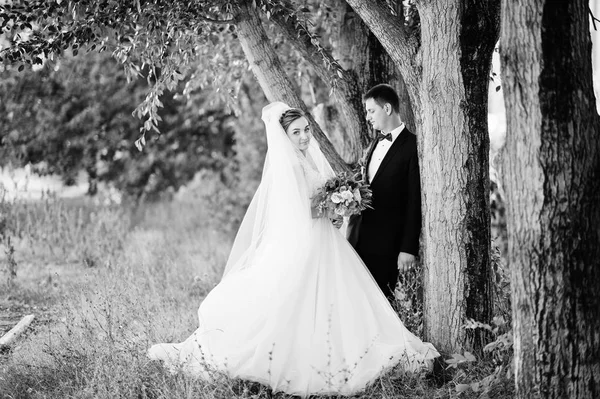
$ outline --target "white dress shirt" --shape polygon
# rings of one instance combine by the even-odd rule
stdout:
[[[390,132],[392,136],[392,141],[385,139],[381,140],[377,143],[375,148],[372,154],[371,159],[368,166],[368,178],[369,182],[371,182],[382,162],[382,161],[389,150],[393,143],[405,127],[405,123],[400,123],[402,124]]]

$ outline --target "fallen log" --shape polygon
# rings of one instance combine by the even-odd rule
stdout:
[[[6,347],[11,345],[15,341],[18,336],[24,332],[34,319],[34,314],[25,316],[10,330],[0,338],[0,347]]]

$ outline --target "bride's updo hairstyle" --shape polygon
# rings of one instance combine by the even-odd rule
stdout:
[[[279,122],[283,128],[287,134],[287,130],[291,123],[300,118],[305,116],[304,112],[302,110],[294,108],[292,108],[287,110],[280,116]]]

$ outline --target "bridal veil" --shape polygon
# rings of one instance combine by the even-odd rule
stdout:
[[[307,249],[301,239],[308,236],[312,223],[310,215],[310,187],[306,178],[305,168],[310,167],[307,158],[311,159],[321,175],[328,178],[334,175],[332,168],[321,151],[317,142],[312,137],[305,155],[295,148],[280,123],[280,116],[291,107],[281,102],[273,102],[263,108],[262,117],[266,129],[267,151],[261,182],[248,208],[237,234],[223,274],[224,279],[231,273],[245,269],[254,265],[257,253],[267,242],[276,253],[271,252],[271,256],[278,254],[287,258],[303,255]]]

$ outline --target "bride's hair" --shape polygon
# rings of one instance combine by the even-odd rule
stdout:
[[[287,128],[289,127],[291,123],[300,118],[305,116],[304,112],[302,110],[294,108],[291,108],[283,112],[279,120],[279,122],[287,134]]]

